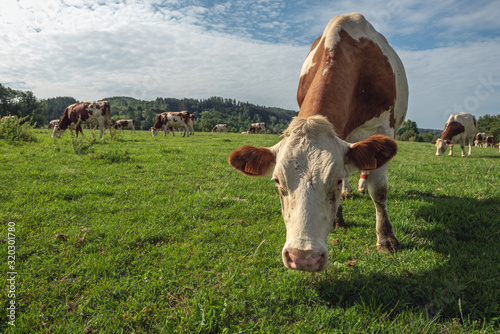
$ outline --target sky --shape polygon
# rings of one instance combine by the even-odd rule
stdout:
[[[407,119],[415,121],[420,128],[442,129],[450,113],[470,112],[478,118],[486,114],[497,115],[500,111],[500,1],[492,0],[341,0],[337,1],[311,0],[95,0],[0,0],[0,84],[13,89],[32,91],[38,99],[70,95],[80,101],[91,101],[116,96],[128,96],[148,101],[163,97],[203,99],[218,96],[265,106],[297,110],[296,93],[301,67],[314,40],[321,35],[328,22],[336,15],[359,12],[385,37],[401,58],[406,70],[410,92]]]

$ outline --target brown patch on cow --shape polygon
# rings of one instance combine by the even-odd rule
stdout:
[[[459,134],[464,132],[465,130],[464,126],[461,123],[454,121],[447,123],[443,132],[441,136],[441,139],[446,140],[452,140],[452,138]]]
[[[230,155],[228,161],[231,166],[237,170],[249,176],[261,176],[268,173],[275,163],[275,156],[268,148],[260,148],[249,146],[244,146],[233,151]]]
[[[370,120],[381,115],[384,111],[391,110],[390,121],[390,127],[394,128],[394,105],[396,97],[396,80],[390,63],[377,44],[365,37],[356,42],[344,29],[339,32],[340,40],[333,50],[324,47],[325,39],[321,40],[312,61],[316,65],[310,69],[308,73],[300,78],[297,98],[300,107],[299,116],[307,117],[319,114],[326,116],[334,126],[337,133],[341,139],[345,139],[353,130]]]
[[[390,138],[386,136],[376,134],[371,136],[367,139],[355,144],[348,150],[347,155],[348,159],[353,163],[361,170],[373,170],[382,166],[397,154],[397,144]]]

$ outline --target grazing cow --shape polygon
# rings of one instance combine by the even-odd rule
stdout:
[[[123,134],[123,129],[130,129],[131,131],[131,133],[135,133],[135,120],[131,119],[133,120],[117,120],[114,125],[113,128],[116,130],[120,129]]]
[[[0,119],[0,123],[1,122],[8,120],[13,120],[17,119],[17,116],[15,115],[8,115],[10,116],[5,116]]]
[[[64,132],[67,129],[74,125],[76,129],[76,137],[80,131],[83,137],[83,134],[81,124],[91,125],[96,124],[100,131],[100,137],[102,140],[104,129],[109,129],[111,124],[110,113],[110,107],[108,101],[100,101],[98,102],[85,102],[73,104],[67,107],[64,112],[62,117],[59,121],[58,125],[54,127],[52,137],[57,138],[61,136]]]
[[[194,135],[195,118],[196,117],[192,114],[189,114],[189,123],[188,121],[189,133],[190,135]]]
[[[328,266],[327,236],[333,226],[345,226],[342,215],[341,194],[342,181],[355,169],[370,170],[367,180],[367,189],[375,205],[377,245],[378,251],[390,251],[401,249],[388,216],[386,205],[388,190],[388,161],[397,153],[397,146],[393,139],[396,131],[401,127],[407,113],[408,89],[405,72],[402,62],[383,36],[359,13],[336,16],[330,22],[322,35],[314,43],[301,70],[297,98],[300,109],[298,116],[293,118],[281,141],[269,148],[245,146],[233,151],[229,157],[229,162],[232,167],[249,176],[260,176],[271,172],[280,196],[283,216],[287,230],[286,241],[282,253],[283,264],[288,268],[309,271],[322,271]]]
[[[225,131],[223,132],[227,133],[227,124],[217,124],[217,126],[216,124],[212,130],[212,134],[214,132],[220,132]]]
[[[58,125],[59,121],[59,119],[54,119],[56,120],[51,120],[48,125],[47,128],[48,129],[52,129]]]
[[[479,147],[484,146],[485,141],[487,137],[486,133],[479,133],[476,135],[476,139],[474,141],[474,145],[475,147]]]
[[[159,114],[155,123],[151,129],[152,134],[155,138],[159,131],[164,131],[164,136],[166,136],[170,130],[175,137],[175,129],[179,128],[183,128],[185,130],[183,136],[187,133],[187,137],[189,137],[189,131],[188,124],[190,119],[189,117],[189,113],[185,112],[166,112]]]
[[[266,129],[267,125],[265,122],[261,122],[259,123],[252,123],[250,127],[247,132],[250,133],[256,133],[260,131],[261,131],[265,134],[266,133]]]
[[[495,144],[495,137],[493,136],[487,136],[486,139],[485,143],[485,147],[490,147],[494,148]]]
[[[438,156],[442,156],[450,144],[450,149],[449,156],[453,156],[453,145],[460,142],[462,153],[462,157],[465,157],[465,145],[467,138],[469,141],[469,150],[468,155],[471,156],[471,150],[472,142],[476,129],[476,125],[477,123],[475,118],[472,114],[461,112],[463,113],[454,114],[450,115],[440,138],[432,142],[437,149],[436,154]]]

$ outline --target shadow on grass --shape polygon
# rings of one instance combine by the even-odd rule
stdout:
[[[401,200],[408,200],[416,195],[423,202],[414,214],[417,219],[426,223],[412,225],[408,224],[398,227],[398,236],[403,242],[403,252],[410,251],[415,253],[416,261],[425,261],[426,255],[433,251],[438,256],[432,256],[435,260],[428,265],[431,269],[413,273],[408,270],[391,271],[384,268],[365,276],[354,268],[337,278],[324,277],[318,281],[315,287],[319,297],[329,305],[346,309],[358,305],[375,313],[381,309],[392,317],[404,311],[423,312],[430,317],[458,319],[463,323],[480,322],[485,320],[497,328],[500,324],[500,200],[496,198],[477,199],[443,196],[411,190],[401,195]],[[411,268],[413,266],[399,263],[400,266]]]

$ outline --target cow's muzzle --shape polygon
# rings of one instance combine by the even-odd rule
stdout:
[[[325,270],[328,264],[328,255],[326,252],[322,252],[308,251],[292,249],[293,250],[283,249],[283,261],[285,266],[290,269],[314,272]]]

